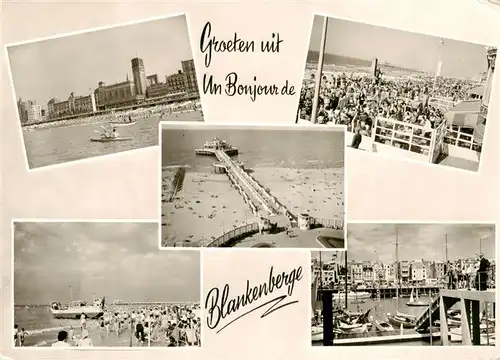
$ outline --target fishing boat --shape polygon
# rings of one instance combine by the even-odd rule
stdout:
[[[99,142],[104,143],[111,142],[115,142],[128,141],[133,139],[130,137],[119,137],[115,138],[111,137],[102,136],[100,137],[95,137],[88,139],[92,142]]]
[[[391,324],[392,325],[398,328],[402,326],[404,327],[402,328],[414,328],[416,324],[416,318],[410,315],[397,313],[396,315],[387,314],[388,319]]]
[[[110,124],[116,127],[131,126],[137,124],[137,121],[129,122],[116,121],[112,121],[108,124]]]
[[[394,327],[389,323],[389,319],[386,317],[370,315],[369,318],[370,323],[379,331],[382,332],[387,332],[394,331]]]
[[[416,295],[415,297],[413,296],[414,292],[412,288],[412,290],[410,298],[410,301],[405,305],[410,306],[429,306],[429,304],[427,302],[423,301],[420,300],[418,294],[418,288],[416,291]]]
[[[356,300],[367,299],[371,298],[372,295],[368,292],[348,292],[347,295],[347,299],[350,300]],[[345,299],[346,294],[345,293],[336,293],[332,295],[334,300],[341,300]]]
[[[52,314],[54,318],[59,319],[79,319],[83,313],[87,317],[92,319],[97,318],[103,315],[104,311],[104,303],[103,299],[95,299],[93,304],[89,305],[84,301],[72,301],[66,306],[58,302],[53,302],[50,309]]]

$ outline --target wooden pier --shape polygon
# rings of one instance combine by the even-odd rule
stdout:
[[[440,325],[440,332],[442,336],[442,343],[445,347],[450,344],[448,338],[450,333],[448,326],[447,312],[450,308],[458,303],[461,314],[461,332],[463,345],[481,345],[480,310],[481,303],[489,304],[492,311],[492,317],[494,317],[495,311],[495,290],[480,291],[460,290],[441,290],[439,296],[431,303],[429,311],[425,311],[417,320],[415,330],[420,331],[424,331],[432,325],[432,319],[439,319]]]

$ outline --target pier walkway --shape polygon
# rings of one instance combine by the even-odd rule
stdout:
[[[481,345],[480,312],[480,303],[491,303],[494,317],[495,295],[494,290],[479,291],[461,290],[445,290],[440,291],[439,296],[432,302],[427,310],[417,319],[416,323],[415,330],[419,332],[427,331],[435,320],[439,320],[440,324],[440,330],[443,345],[448,345],[448,338],[449,332],[448,325],[447,312],[450,308],[458,303],[462,315],[461,318],[462,344],[467,345]]]
[[[214,153],[218,160],[225,168],[227,174],[233,183],[240,188],[243,193],[244,198],[252,204],[251,206],[256,216],[268,216],[287,215],[291,219],[296,219],[296,216],[291,213],[284,205],[280,204],[276,198],[272,196],[269,192],[250,175],[238,164],[231,159],[229,155],[222,150],[215,150]]]

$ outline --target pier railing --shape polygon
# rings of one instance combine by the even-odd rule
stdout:
[[[259,231],[259,225],[256,221],[255,223],[253,223],[241,226],[234,229],[225,233],[218,238],[208,244],[207,247],[221,247],[227,244],[231,241],[239,239],[239,238],[247,236],[251,234]]]
[[[342,220],[327,218],[311,218],[310,220],[310,224],[313,225],[319,225],[323,227],[328,228],[339,230],[343,230],[344,228],[344,221]]]

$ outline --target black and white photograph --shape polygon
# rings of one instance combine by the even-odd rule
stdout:
[[[497,48],[481,44],[471,43],[340,19],[316,15],[314,18],[297,115],[296,124],[341,124],[347,126],[346,142],[349,147],[358,150],[423,163],[435,164],[470,171],[478,171],[486,132],[488,108],[495,67]]]
[[[312,300],[311,334],[313,346],[350,345],[474,346],[495,346],[495,305],[496,299],[495,224],[452,224],[434,223],[430,224],[348,223],[347,239],[348,251],[315,251],[311,252]]]
[[[158,227],[156,223],[138,222],[42,222],[17,221],[13,223],[14,239],[14,296],[13,301],[14,347],[99,348],[136,347],[177,347],[200,346],[200,255],[198,251],[162,251],[158,249]]]
[[[161,123],[162,202],[161,209],[161,247],[303,248],[344,248],[345,231],[344,226],[345,207],[344,178],[344,151],[345,134],[344,127],[329,127],[267,126],[188,124]]]
[[[6,46],[25,150],[29,169],[33,169],[158,145],[158,122],[171,120],[196,122],[203,121],[200,96],[187,23],[185,14],[84,32]]]

